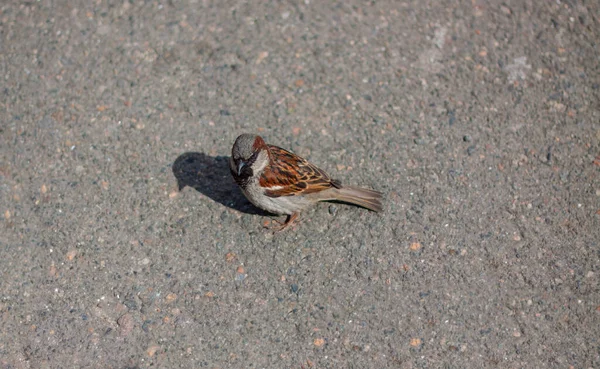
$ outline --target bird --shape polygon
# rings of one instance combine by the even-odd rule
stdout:
[[[382,193],[374,190],[359,187],[343,185],[339,180],[333,179],[323,170],[299,156],[278,146],[266,144],[263,138],[254,134],[245,133],[237,137],[232,148],[232,154],[229,161],[230,171],[235,181],[247,199],[257,207],[271,213],[281,215],[287,215],[285,222],[281,223],[277,232],[284,230],[295,221],[303,210],[320,201],[338,201],[353,204],[377,212],[382,212]]]

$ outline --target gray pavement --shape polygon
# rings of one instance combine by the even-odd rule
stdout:
[[[2,1],[0,13],[0,368],[600,368],[600,4],[596,1],[329,1],[302,0],[246,3],[230,1]],[[263,228],[273,218],[249,205],[230,177],[226,163],[234,138],[245,131],[261,134],[268,142],[297,152],[345,183],[373,188],[386,193],[383,214],[341,204],[321,204],[305,213],[293,230],[274,235]]]

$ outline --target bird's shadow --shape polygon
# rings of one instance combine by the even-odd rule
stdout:
[[[257,208],[248,201],[241,192],[239,188],[234,182],[229,170],[229,157],[223,156],[210,156],[203,153],[193,152],[186,152],[178,157],[173,164],[172,171],[178,182],[178,187],[180,191],[187,186],[191,187],[215,201],[223,205],[247,214],[262,215],[267,215],[269,214]]]

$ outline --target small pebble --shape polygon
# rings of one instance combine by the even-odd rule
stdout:
[[[233,252],[230,252],[226,254],[225,259],[227,262],[231,262],[235,260],[236,256],[237,255]]]
[[[471,136],[470,135],[467,135],[463,136],[463,141],[466,142],[471,142],[472,140]]]
[[[156,345],[152,345],[154,346],[150,346],[147,350],[147,355],[151,357],[154,356],[156,352],[160,349],[160,347]]]
[[[66,255],[67,260],[72,261],[75,257],[77,254],[77,250],[73,250],[69,251]]]
[[[269,53],[266,51],[262,51],[264,52],[260,52],[256,60],[256,64],[260,64],[264,59],[268,57]]]
[[[296,284],[291,284],[290,288],[293,293],[297,293],[299,289],[298,285]]]
[[[119,327],[121,337],[122,336],[127,336],[133,330],[135,323],[132,315],[128,313],[126,313],[117,320],[117,323]]]
[[[417,338],[412,338],[410,341],[410,345],[413,347],[417,347],[421,345],[422,341],[421,339]]]
[[[49,268],[48,274],[52,277],[56,276],[56,275],[58,271],[58,270],[55,265],[51,265]]]
[[[335,216],[336,215],[338,210],[336,206],[334,205],[330,205],[328,210],[330,214]]]

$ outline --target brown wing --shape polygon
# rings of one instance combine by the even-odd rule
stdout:
[[[261,175],[260,180],[260,185],[267,188],[265,194],[270,197],[292,196],[317,192],[328,189],[332,187],[340,188],[341,184],[337,181],[330,178],[326,172],[310,163],[304,159],[284,149],[272,145],[268,145],[271,164],[267,166]]]

